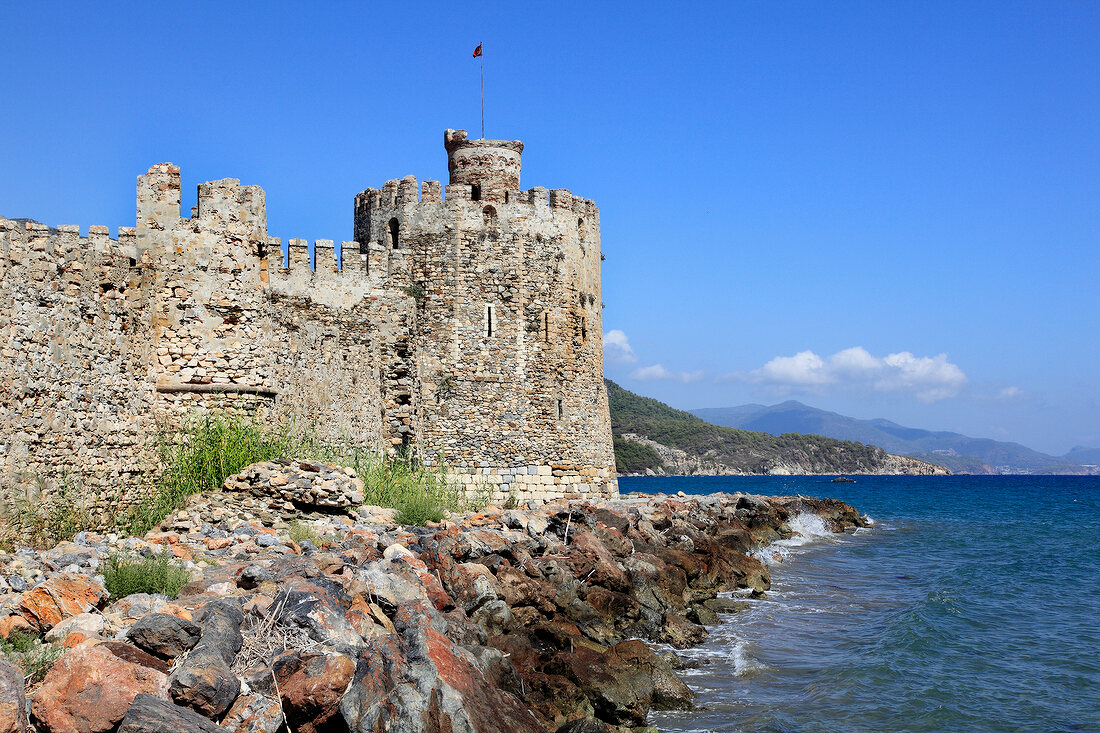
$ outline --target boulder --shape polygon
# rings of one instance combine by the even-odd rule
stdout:
[[[0,660],[0,733],[26,733],[28,726],[26,711],[26,701],[24,691],[24,677],[22,671],[6,661]]]
[[[243,622],[243,614],[236,602],[230,599],[219,599],[205,604],[196,619],[201,629],[200,639],[183,664],[172,674],[169,685],[169,692],[174,702],[192,709],[209,718],[218,718],[228,710],[240,692],[240,682],[230,668],[243,643],[240,627]]]
[[[66,573],[49,578],[23,594],[19,602],[19,608],[22,615],[41,631],[47,631],[65,619],[94,610],[102,605],[108,597],[106,589],[83,576]]]
[[[284,724],[282,709],[279,699],[266,695],[252,694],[242,694],[237,699],[222,721],[222,727],[233,733],[277,733]]]
[[[87,638],[98,638],[103,635],[105,627],[104,615],[97,613],[81,613],[59,622],[45,634],[45,640],[52,642],[58,642],[63,640],[71,633],[78,633]]]
[[[339,704],[354,675],[356,664],[351,658],[341,654],[288,652],[277,657],[272,664],[272,669],[282,701],[282,709],[289,723],[290,728],[298,733],[323,733],[330,719],[339,714]]]
[[[472,655],[432,628],[409,628],[400,637],[391,635],[370,639],[357,664],[353,683],[341,701],[340,713],[352,733],[374,733],[382,731],[400,731],[404,733],[438,733],[443,730],[458,733],[540,733],[545,730],[526,705],[511,694],[502,690],[481,672]]]
[[[70,650],[53,665],[34,697],[31,714],[40,733],[100,733],[113,730],[123,718],[136,696],[143,693],[167,699],[168,677],[161,671],[123,659],[103,645],[85,645]]]
[[[352,605],[343,590],[329,581],[294,581],[277,595],[271,605],[274,620],[279,625],[299,628],[305,631],[309,637],[333,650],[353,656],[362,648],[363,640],[344,612]]]
[[[194,647],[200,639],[201,629],[198,624],[169,614],[153,613],[144,617],[129,630],[127,637],[135,646],[164,659],[173,659]]]
[[[192,711],[148,694],[138,694],[123,719],[117,733],[223,733],[226,729]]]

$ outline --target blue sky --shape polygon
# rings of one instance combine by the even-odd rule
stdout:
[[[0,4],[0,213],[58,223],[132,225],[134,176],[167,159],[183,167],[185,207],[193,203],[198,182],[229,176],[265,187],[272,236],[349,239],[353,194],[406,174],[445,180],[443,129],[479,126],[477,41],[485,42],[487,136],[525,139],[524,186],[568,187],[600,204],[603,226],[605,331],[612,331],[606,373],[628,388],[686,408],[796,399],[859,417],[885,417],[915,426],[1014,440],[1055,453],[1077,444],[1100,446],[1100,302],[1100,4],[1092,2],[752,3],[507,3],[288,5],[276,3],[144,4]]]

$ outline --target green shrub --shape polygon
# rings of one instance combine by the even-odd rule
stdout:
[[[212,413],[191,421],[178,433],[160,435],[159,454],[164,468],[152,494],[126,513],[119,523],[119,530],[132,535],[143,535],[170,513],[181,506],[187,497],[200,492],[220,489],[226,479],[253,463],[292,456],[297,449],[295,437],[289,429],[275,430],[265,427],[258,419]]]
[[[19,668],[24,673],[24,684],[28,686],[36,685],[43,680],[51,667],[67,650],[59,645],[45,643],[39,636],[16,630],[9,634],[7,639],[0,638],[0,659],[8,662]]]
[[[484,504],[486,497],[469,497],[451,481],[446,464],[441,458],[435,466],[426,465],[411,456],[383,459],[375,458],[365,461],[364,467],[357,469],[365,485],[365,504],[396,508],[395,522],[406,525],[422,525],[430,521],[437,522],[442,520],[446,511],[460,511],[479,507]]]
[[[106,587],[112,598],[122,598],[136,593],[163,594],[171,598],[177,597],[180,591],[190,580],[189,572],[177,564],[168,552],[142,557],[118,553],[109,555],[105,562],[103,572]]]

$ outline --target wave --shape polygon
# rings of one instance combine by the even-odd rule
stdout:
[[[766,565],[783,562],[791,556],[792,550],[818,541],[835,539],[837,535],[829,530],[823,518],[810,512],[801,512],[788,520],[788,525],[793,532],[792,536],[786,539],[779,540],[758,549],[752,553],[754,557]]]

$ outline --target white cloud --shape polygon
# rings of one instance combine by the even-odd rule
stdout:
[[[1005,401],[1011,401],[1023,398],[1025,395],[1024,391],[1015,386],[1009,386],[1000,390],[997,395],[997,399]]]
[[[809,350],[790,356],[775,357],[758,369],[727,375],[732,379],[772,385],[785,390],[801,389],[821,391],[827,386],[871,389],[882,392],[909,392],[922,401],[935,401],[955,396],[968,379],[958,366],[948,361],[945,353],[931,357],[918,357],[907,351],[876,357],[862,347],[851,347],[824,358]]]
[[[605,357],[608,361],[624,364],[636,363],[638,358],[630,344],[627,336],[623,330],[613,329],[603,334],[603,346]]]
[[[691,372],[680,371],[676,372],[669,370],[660,364],[637,368],[630,375],[631,378],[639,381],[662,380],[674,380],[689,383],[698,381],[702,379],[704,375],[702,370]]]

